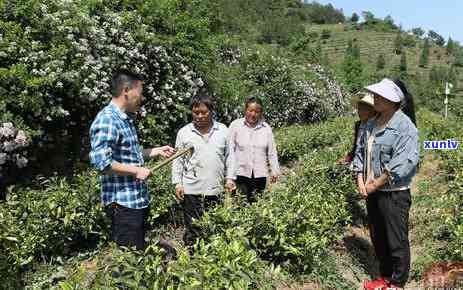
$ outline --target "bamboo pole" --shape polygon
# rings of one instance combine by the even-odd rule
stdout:
[[[161,168],[173,161],[173,160],[186,154],[190,152],[192,154],[194,149],[193,147],[189,147],[189,148],[180,149],[180,150],[170,157],[157,164],[151,168],[149,168],[152,172],[156,171]]]

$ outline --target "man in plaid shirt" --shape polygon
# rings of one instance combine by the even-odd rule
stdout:
[[[144,159],[159,156],[170,157],[175,151],[172,147],[166,146],[143,150],[139,144],[133,114],[138,111],[143,100],[142,91],[143,82],[140,76],[126,71],[122,71],[115,74],[112,80],[111,88],[113,97],[111,102],[102,110],[98,114],[91,126],[90,130],[91,144],[90,161],[95,168],[102,173],[101,180],[102,190],[101,197],[107,213],[111,220],[112,239],[121,246],[134,246],[138,249],[143,249],[145,244],[144,238],[146,229],[145,223],[149,204],[149,195],[146,180],[152,172],[144,166]]]

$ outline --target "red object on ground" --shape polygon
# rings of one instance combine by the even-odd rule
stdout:
[[[383,287],[387,287],[387,283],[382,276],[380,278],[370,281],[364,281],[364,289],[367,290],[379,290],[386,289]]]

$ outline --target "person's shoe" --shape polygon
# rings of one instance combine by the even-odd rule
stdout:
[[[367,290],[381,290],[388,285],[387,281],[382,277],[379,278],[371,281],[364,281],[364,289]]]

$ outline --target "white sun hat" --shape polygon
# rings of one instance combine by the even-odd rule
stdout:
[[[403,101],[404,95],[402,91],[392,80],[385,78],[379,82],[365,87],[365,89],[382,97],[392,102],[397,103],[401,102],[402,99]]]

